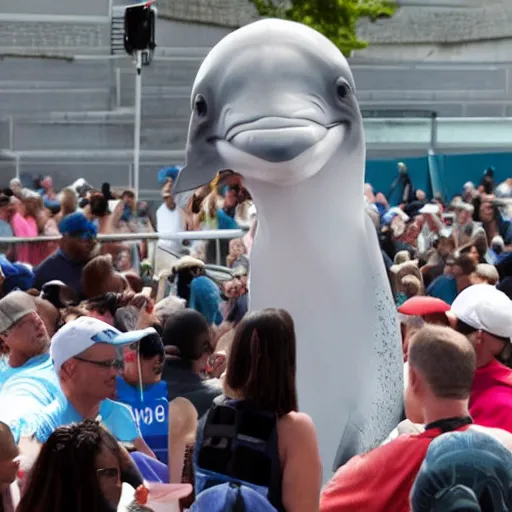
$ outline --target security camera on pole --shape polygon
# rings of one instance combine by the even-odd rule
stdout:
[[[140,152],[141,110],[142,82],[142,78],[141,74],[143,65],[147,65],[151,62],[152,54],[156,46],[155,41],[155,31],[156,9],[153,5],[156,0],[150,0],[145,2],[126,7],[124,15],[124,45],[125,51],[133,57],[136,69],[135,88],[135,113],[134,146],[133,162],[134,168],[134,185],[136,198],[139,199],[139,174]]]

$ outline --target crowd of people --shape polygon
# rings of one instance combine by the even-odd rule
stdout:
[[[512,227],[507,199],[512,196],[512,180],[494,186],[492,172],[486,172],[480,184],[467,183],[451,201],[431,200],[404,178],[400,204],[391,208],[386,197],[367,183],[364,192],[367,214],[374,220],[397,309],[404,359],[404,420],[373,450],[355,456],[333,474],[321,462],[314,422],[300,410],[296,387],[296,350],[294,321],[286,311],[278,309],[248,312],[248,277],[258,214],[239,176],[227,172],[196,192],[174,196],[174,176],[166,176],[156,214],[130,190],[115,193],[106,183],[98,191],[82,181],[56,193],[48,176],[26,189],[15,179],[0,195],[0,512],[227,511],[347,512],[512,511]],[[245,228],[245,236],[221,243],[223,273],[211,266],[216,244],[199,240],[182,241],[163,236],[153,248],[147,241],[107,238],[114,234],[157,232],[165,236],[186,231]],[[20,244],[18,238],[52,236],[52,240]],[[320,339],[313,348],[321,351]]]

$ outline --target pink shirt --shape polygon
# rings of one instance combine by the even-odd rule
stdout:
[[[28,244],[18,244],[17,247],[16,258],[18,262],[27,263],[35,267],[41,263],[45,258],[48,255],[44,243],[32,243]],[[24,217],[17,212],[14,215],[11,221],[11,226],[15,236],[20,238],[33,237],[37,237],[39,232],[36,220],[32,216]]]
[[[14,215],[11,221],[11,225],[15,236],[19,238],[34,237],[38,235],[37,225],[34,218],[29,217],[25,218],[18,212],[14,214]],[[24,263],[35,264],[32,263],[34,248],[34,246],[27,244],[19,244],[17,247],[17,261]]]
[[[488,427],[499,428],[512,433],[512,370],[495,360],[485,366],[477,369],[474,379],[469,404],[470,412],[475,424]]]

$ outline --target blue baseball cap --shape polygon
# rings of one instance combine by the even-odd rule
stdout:
[[[200,493],[189,512],[274,512],[278,512],[266,498],[248,486],[241,486],[233,482],[229,482],[211,487]]]
[[[476,430],[470,429],[463,432],[453,432],[444,434],[432,441],[412,489],[410,499],[412,512],[428,512],[440,510],[447,512],[481,510],[480,504],[484,501],[488,508],[481,509],[496,512],[504,512],[512,510],[512,454],[506,446],[490,435]]]
[[[59,230],[62,235],[67,235],[75,237],[90,238],[94,238],[97,234],[97,227],[85,217],[85,215],[79,212],[75,212],[64,217],[59,225]]]
[[[165,184],[168,178],[171,178],[175,183],[176,181],[180,171],[183,168],[180,166],[175,166],[173,167],[163,168],[158,171],[158,183],[161,185]]]

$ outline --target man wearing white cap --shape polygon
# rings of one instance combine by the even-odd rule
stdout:
[[[55,370],[58,374],[63,395],[40,412],[22,420],[19,425],[12,425],[15,437],[29,437],[34,435],[38,442],[44,443],[55,429],[61,426],[89,419],[101,418],[102,422],[119,442],[133,444],[137,450],[150,456],[154,456],[142,438],[136,422],[129,408],[123,404],[108,399],[115,394],[116,377],[123,366],[122,354],[118,351],[124,346],[140,341],[144,337],[156,331],[152,328],[124,333],[97,319],[89,317],[81,317],[67,324],[59,330],[52,339],[50,353]]]
[[[503,429],[512,432],[512,370],[499,362],[498,357],[508,357],[511,350],[512,328],[512,301],[504,294],[489,284],[477,284],[469,287],[459,294],[452,305],[451,311],[447,313],[454,329],[463,334],[472,342],[476,353],[477,369],[474,379],[469,403],[470,413],[476,424]]]

